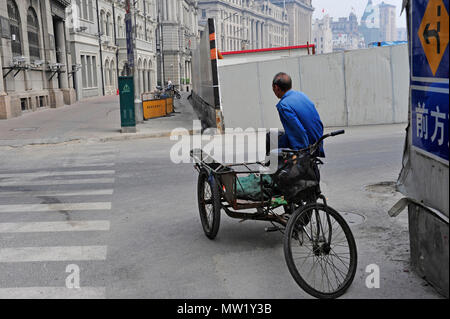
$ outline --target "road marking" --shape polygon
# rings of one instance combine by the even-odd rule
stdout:
[[[106,289],[102,287],[83,287],[77,288],[55,287],[19,287],[17,288],[0,288],[0,299],[105,299]]]
[[[27,262],[61,261],[79,261],[102,260],[106,259],[107,246],[58,246],[56,247],[28,247],[6,248],[0,248],[0,263]]]
[[[9,205],[0,205],[0,213],[30,212],[56,211],[65,211],[88,210],[111,210],[111,202],[93,202],[91,203],[61,203],[39,204],[31,204]]]
[[[77,231],[108,231],[110,228],[110,222],[105,220],[99,220],[97,221],[75,221],[53,222],[32,222],[10,223],[0,223],[0,233],[22,233],[45,232],[54,232]]]
[[[115,163],[109,163],[111,162],[106,163],[104,162],[100,162],[98,163],[87,163],[85,164],[81,163],[63,164],[62,167],[82,168],[83,167],[104,167],[115,166]]]
[[[115,174],[115,170],[92,170],[88,171],[46,171],[34,172],[18,173],[14,173],[0,174],[0,178],[15,178],[22,179],[29,178],[46,177],[59,176],[82,175],[100,175]]]
[[[0,197],[5,196],[23,195],[34,196],[46,197],[51,196],[58,196],[56,197],[65,196],[84,196],[107,195],[113,195],[113,189],[100,189],[98,190],[93,190],[73,191],[69,192],[51,191],[28,191],[28,190],[9,192],[0,192]]]
[[[3,186],[39,186],[62,185],[85,184],[91,184],[114,183],[115,178],[98,178],[96,179],[84,179],[62,180],[52,180],[34,181],[30,181],[26,180],[22,181],[14,181],[4,182],[0,183],[0,187]]]

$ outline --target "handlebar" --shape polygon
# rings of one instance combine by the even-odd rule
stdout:
[[[337,130],[339,131],[334,131],[322,136],[322,137],[313,144],[308,147],[304,149],[300,150],[283,149],[282,151],[288,153],[295,153],[309,151],[309,152],[311,155],[315,153],[318,147],[324,139],[335,136],[340,135],[345,133],[345,130]]]

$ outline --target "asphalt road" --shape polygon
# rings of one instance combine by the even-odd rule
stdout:
[[[288,271],[283,254],[283,234],[263,232],[268,223],[248,221],[241,223],[224,215],[217,238],[212,241],[204,237],[199,218],[196,199],[197,173],[191,164],[174,164],[170,158],[170,151],[175,142],[164,138],[102,143],[81,142],[11,148],[3,147],[0,153],[0,297],[136,298],[312,298],[297,286]],[[400,172],[405,130],[405,124],[391,125],[347,128],[347,134],[329,140],[326,144],[326,162],[322,169],[322,188],[330,205],[344,214],[349,221],[357,243],[359,256],[357,273],[353,284],[343,298],[439,298],[438,293],[410,270],[407,212],[392,219],[386,212],[401,196],[391,186]],[[377,264],[380,270],[380,288],[366,288],[366,266]],[[66,284],[77,287],[77,272],[81,289],[66,289]]]

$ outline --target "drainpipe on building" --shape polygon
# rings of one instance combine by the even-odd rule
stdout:
[[[119,73],[119,52],[117,39],[116,26],[116,25],[115,6],[113,1],[112,6],[113,18],[114,36],[114,43],[116,47],[115,51],[116,61],[116,76],[118,79]],[[116,83],[117,83],[118,86],[118,80]]]
[[[99,11],[98,0],[96,0],[96,9],[97,17],[98,33],[99,45],[100,63],[101,74],[102,86],[102,95],[105,96],[104,75],[103,77],[103,67],[102,48],[101,37],[100,26]]]
[[[44,85],[43,89],[46,90],[48,90],[49,89],[48,84],[49,82],[45,72],[45,66],[47,63],[47,67],[50,59],[47,59],[47,51],[45,43],[45,39],[43,36],[43,42],[42,40],[44,50],[43,55],[45,63],[44,65],[43,63],[44,68],[44,72],[43,72],[45,81],[43,81]],[[40,25],[42,29],[42,33],[43,35],[47,33],[44,30],[44,25],[43,12],[41,3],[39,3],[40,14],[41,16],[41,21]]]

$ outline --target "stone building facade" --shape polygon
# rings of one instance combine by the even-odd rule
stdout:
[[[306,44],[307,42],[311,43],[312,39],[312,16],[314,9],[311,4],[311,0],[271,0],[272,3],[282,6],[286,8],[288,14],[289,32],[289,46]]]
[[[158,74],[159,78],[158,82],[164,82],[165,85],[169,80],[182,90],[189,91],[191,87],[192,71],[192,51],[199,40],[198,31],[198,5],[196,0],[158,0],[158,11],[160,15],[159,19],[161,23],[161,31],[162,35],[160,41],[162,53],[160,57],[159,63],[164,71]]]
[[[388,4],[383,2],[379,5],[380,9],[380,28],[381,38],[385,41],[397,41],[396,14],[396,6]]]
[[[70,46],[74,63],[79,70],[74,74],[73,83],[79,100],[96,96],[117,94],[117,77],[123,74],[124,66],[127,60],[127,52],[125,18],[125,1],[115,0],[72,0],[71,10],[69,14],[71,18],[71,26],[69,30],[70,38]],[[157,78],[157,54],[156,50],[157,22],[157,0],[135,0],[136,14],[131,18],[135,20],[136,30],[136,53],[137,83],[136,87],[138,95],[155,89]]]
[[[329,53],[333,52],[333,34],[330,23],[333,20],[327,15],[320,19],[315,19],[312,30],[312,43],[315,44],[316,50],[315,49],[316,54],[322,54]]]
[[[68,44],[68,32],[65,13],[66,7],[70,5],[70,0],[5,0],[0,2],[0,63],[1,67],[0,72],[1,77],[0,86],[0,119],[4,119],[19,116],[24,112],[35,111],[45,107],[57,107],[67,104],[72,104],[75,100],[75,91],[72,84],[72,57]]]
[[[288,45],[289,28],[287,11],[282,7],[274,4],[268,0],[199,0],[199,13],[200,23],[204,24],[208,18],[214,18],[216,23],[216,37],[219,50],[224,51],[235,51],[239,50],[286,46]]]

